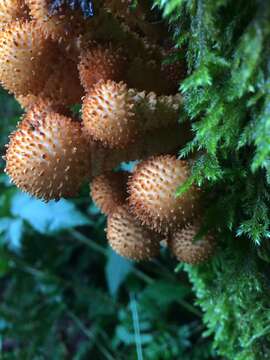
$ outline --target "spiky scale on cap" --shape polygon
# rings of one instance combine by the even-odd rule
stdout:
[[[137,261],[148,260],[158,255],[160,246],[159,243],[161,239],[157,234],[145,228],[129,213],[128,206],[124,205],[116,208],[114,212],[108,217],[107,236],[109,243],[116,252],[122,256]]]
[[[182,104],[182,98],[180,94],[177,94],[173,96],[157,96],[154,92],[146,93],[145,91],[139,92],[133,89],[129,89],[129,93],[134,103],[134,111],[137,119],[140,124],[142,131],[151,131],[155,129],[176,126],[178,123],[180,113],[180,109]]]
[[[71,36],[74,36],[84,32],[87,23],[82,14],[79,10],[74,11],[69,9],[63,1],[63,6],[54,11],[51,7],[51,1],[47,0],[25,0],[30,9],[30,13],[33,19],[37,20],[37,21],[42,27],[44,32],[54,40],[63,41],[70,39]]]
[[[17,129],[11,136],[6,155],[6,172],[14,183],[22,190],[41,199],[48,200],[54,199],[58,200],[62,197],[72,197],[76,195],[82,183],[88,174],[89,168],[88,155],[87,157],[88,147],[82,135],[80,124],[72,121],[71,119],[53,112],[35,110],[28,112],[19,124]]]
[[[51,41],[45,38],[44,34],[36,22],[24,22],[18,21],[6,26],[5,30],[0,33],[0,79],[4,88],[16,94],[25,95],[30,93],[37,94],[41,91],[50,72],[54,54],[54,47]]]
[[[137,129],[133,111],[132,112],[133,104],[132,99],[130,98],[126,84],[122,82],[118,83],[110,80],[106,82],[99,82],[89,94],[84,98],[82,110],[83,128],[86,137],[93,140],[99,141],[104,145],[110,148],[123,148],[132,143],[137,133]]]
[[[43,110],[56,111],[57,106],[55,104],[52,100],[43,96],[39,95],[27,94],[29,95],[20,95],[16,96],[16,99],[24,110],[27,111],[34,109],[32,108],[37,108],[39,112],[40,111]]]
[[[1,0],[0,3],[0,28],[2,29],[8,24],[12,22],[17,20],[22,19],[26,20],[28,17],[28,10],[23,0]]]
[[[136,167],[134,172],[129,181],[128,187],[129,195],[129,202],[133,213],[142,223],[147,225],[159,232],[166,233],[171,229],[182,225],[194,216],[198,203],[199,189],[193,186],[180,197],[175,196],[176,191],[188,178],[190,174],[187,161],[178,160],[175,156],[163,155],[154,157],[142,162]]]
[[[46,97],[41,93],[40,95],[35,95],[31,94],[25,95],[20,95],[16,96],[16,100],[18,101],[20,105],[25,111],[26,112],[32,110],[37,112],[38,114],[41,111],[56,112],[63,115],[69,116],[70,114],[70,110],[62,105],[62,104],[50,98]]]
[[[64,61],[62,60],[55,65],[51,74],[45,84],[42,94],[46,97],[51,99],[55,103],[60,104],[64,106],[68,106],[80,103],[83,95],[83,89],[80,83],[79,76],[76,63],[68,59],[64,59]]]
[[[53,104],[51,100],[38,95],[28,94],[26,95],[20,95],[16,96],[16,99],[19,103],[22,108],[27,111],[32,109],[34,106],[38,106],[39,109],[44,109],[44,110],[48,109],[52,110],[53,106]]]
[[[81,54],[80,58],[80,62],[78,66],[79,71],[80,75],[81,83],[86,91],[90,91],[96,83],[101,80],[105,81],[109,80],[120,81],[123,77],[124,68],[125,68],[126,59],[121,49],[117,49],[110,46],[101,46],[93,45],[91,48]]]
[[[93,200],[103,213],[107,215],[111,214],[117,206],[123,204],[127,196],[126,188],[128,177],[128,172],[119,172],[115,173],[111,172],[107,172],[103,174],[94,178],[91,184],[91,195]]]
[[[193,265],[202,263],[210,258],[214,251],[215,244],[213,236],[210,234],[206,234],[205,236],[196,238],[200,230],[201,225],[199,221],[194,221],[196,222],[186,224],[184,227],[173,234],[168,243],[172,253],[176,256],[178,260]]]

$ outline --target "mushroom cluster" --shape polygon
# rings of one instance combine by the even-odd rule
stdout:
[[[77,196],[83,182],[90,182],[92,198],[108,218],[107,237],[110,244],[119,254],[134,260],[149,260],[159,253],[160,242],[165,239],[168,246],[179,260],[194,264],[208,259],[213,249],[212,235],[205,234],[198,241],[192,242],[200,229],[200,189],[193,186],[181,197],[175,197],[176,189],[189,178],[189,161],[178,160],[175,156],[176,151],[190,139],[190,131],[187,125],[179,123],[182,101],[177,89],[184,72],[184,65],[180,59],[168,64],[164,61],[174,50],[170,48],[168,39],[164,39],[163,32],[151,18],[152,14],[142,1],[138,1],[138,6],[134,11],[129,1],[95,1],[95,17],[87,18],[78,10],[72,10],[62,2],[60,9],[52,9],[48,0],[4,0],[0,7],[0,84],[15,96],[25,112],[15,131],[11,134],[6,153],[6,172],[14,183],[22,190],[45,201]],[[140,160],[132,174],[114,170],[121,162]],[[81,117],[73,115],[72,106],[82,104]]]

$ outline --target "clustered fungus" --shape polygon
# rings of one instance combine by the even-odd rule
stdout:
[[[164,62],[168,53],[174,53],[174,49],[168,49],[169,39],[163,40],[162,31],[142,1],[138,1],[138,7],[134,9],[129,1],[95,1],[95,17],[87,19],[78,9],[73,11],[64,4],[58,9],[52,8],[48,0],[3,0],[0,5],[0,79],[2,86],[15,96],[25,112],[15,131],[11,134],[6,153],[6,172],[14,183],[22,190],[45,201],[77,196],[83,182],[90,182],[92,199],[107,217],[107,239],[112,248],[121,255],[136,261],[151,259],[159,254],[161,242],[166,243],[174,255],[181,261],[194,264],[207,260],[212,255],[214,242],[211,234],[196,241],[197,234],[200,230],[201,207],[201,190],[193,184],[182,196],[176,197],[176,190],[187,181],[190,175],[189,161],[176,159],[175,153],[192,137],[188,125],[179,122],[183,100],[177,89],[185,67],[179,59],[173,64]],[[121,162],[140,161],[132,173],[116,171]],[[82,104],[81,119],[72,112],[73,106]]]
[[[185,183],[190,175],[187,162],[180,160],[173,156],[168,155],[150,158],[137,166],[128,184],[129,198],[129,202],[133,213],[140,221],[156,231],[163,233],[167,233],[172,229],[183,226],[188,221],[196,216],[196,212],[199,200],[199,189],[195,187],[191,187],[183,196],[177,197],[175,195],[177,188]]]

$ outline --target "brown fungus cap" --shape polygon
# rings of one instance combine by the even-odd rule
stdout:
[[[61,58],[61,60],[53,66],[53,69],[51,74],[46,82],[42,93],[46,98],[50,98],[54,103],[60,104],[64,106],[68,106],[80,103],[83,95],[83,88],[80,83],[79,76],[76,63],[71,60]]]
[[[100,46],[94,45],[86,51],[83,51],[80,57],[80,61],[78,67],[80,75],[81,83],[86,91],[90,91],[96,83],[102,80],[105,81],[110,80],[119,81],[123,78],[123,74],[126,62],[126,59],[121,49],[117,49],[110,46]]]
[[[134,217],[129,211],[127,205],[117,207],[113,213],[108,217],[107,236],[109,243],[114,250],[121,256],[137,261],[149,260],[155,257],[159,254],[160,244],[160,239],[159,235],[143,227]]]
[[[19,103],[22,108],[26,111],[28,111],[36,107],[40,110],[49,110],[53,111],[54,110],[54,106],[52,100],[43,96],[37,95],[29,94],[27,95],[20,95],[16,96],[16,99]]]
[[[26,111],[34,110],[38,112],[43,111],[47,111],[56,112],[65,115],[66,115],[70,112],[63,105],[41,94],[39,95],[27,94],[29,95],[20,95],[16,96],[16,99],[19,103],[22,108]]]
[[[25,20],[28,18],[28,9],[23,0],[1,0],[0,3],[0,28],[2,29],[8,24],[12,23],[12,22],[20,19]]]
[[[49,0],[26,0],[27,5],[29,6],[30,12],[31,17],[39,23],[46,35],[50,37],[54,40],[61,41],[71,40],[71,37],[76,36],[84,32],[88,23],[83,17],[82,12],[78,10],[74,11],[68,8],[64,3],[59,9],[52,11],[51,7],[50,9],[51,1]]]
[[[126,187],[128,178],[128,172],[119,172],[115,173],[111,172],[107,172],[94,178],[91,184],[91,195],[93,200],[100,209],[105,215],[111,214],[117,206],[122,205],[125,201],[127,197]]]
[[[211,234],[207,234],[201,237],[196,238],[200,230],[200,221],[194,221],[196,222],[186,224],[183,228],[174,233],[169,241],[169,247],[178,260],[190,264],[199,264],[203,262],[208,260],[212,255],[214,251],[215,244],[213,236]]]
[[[134,141],[134,139],[137,133],[136,123],[132,109],[133,109],[133,102],[129,95],[127,87],[123,82],[117,83],[110,80],[106,82],[99,82],[89,94],[83,99],[82,116],[84,128],[84,133],[89,140],[93,140],[100,141],[105,146],[111,148],[124,148]]]
[[[13,93],[21,95],[26,95],[30,93],[37,94],[41,91],[50,73],[54,54],[54,47],[50,40],[46,38],[43,32],[35,22],[23,22],[17,21],[7,26],[0,36],[0,79],[4,88]]]
[[[183,102],[180,94],[169,96],[162,95],[158,97],[154,92],[146,93],[145,91],[139,92],[133,89],[129,89],[129,93],[134,103],[134,112],[137,120],[140,126],[142,132],[148,131],[152,131],[156,129],[172,127],[173,126],[177,126],[179,120],[181,107]]]
[[[82,136],[80,124],[75,122],[71,119],[53,112],[41,110],[39,112],[36,110],[28,112],[18,126],[17,130],[11,135],[6,154],[6,171],[12,180],[20,189],[46,201],[53,199],[59,200],[62,197],[75,197],[82,183],[88,175],[89,167],[87,154],[88,148]]]
[[[137,165],[133,174],[129,181],[128,187],[129,195],[129,202],[133,213],[142,223],[147,225],[151,228],[162,233],[166,233],[170,230],[182,225],[195,216],[198,205],[199,189],[193,186],[181,196],[176,197],[176,192],[179,186],[183,185],[190,175],[189,167],[186,161],[179,160],[174,156],[164,155],[150,158]]]

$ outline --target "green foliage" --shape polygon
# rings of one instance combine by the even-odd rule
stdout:
[[[267,276],[263,274],[262,269],[266,270],[265,265],[258,261],[257,257],[254,253],[237,248],[234,243],[229,245],[226,249],[222,249],[213,262],[197,267],[185,266],[186,271],[188,272],[198,298],[197,302],[205,312],[204,320],[209,329],[206,334],[214,334],[214,346],[218,347],[218,352],[227,358],[237,360],[245,360],[270,359],[270,328],[269,289]]]
[[[267,359],[270,355],[269,343],[270,319],[269,306],[268,271],[263,260],[269,263],[270,187],[270,107],[269,87],[270,81],[269,65],[270,53],[270,1],[222,0],[156,0],[155,4],[163,9],[163,15],[168,20],[173,31],[176,44],[180,51],[185,52],[188,69],[188,76],[179,86],[184,98],[186,117],[190,122],[194,135],[190,143],[179,153],[183,157],[193,154],[195,158],[191,178],[177,191],[180,196],[193,182],[204,186],[206,199],[205,225],[216,231],[220,252],[213,262],[199,267],[186,267],[198,298],[198,302],[205,312],[204,320],[209,329],[207,334],[214,334],[214,344],[220,355],[232,360],[248,360]]]
[[[269,236],[269,173],[270,169],[269,114],[269,72],[270,6],[268,1],[243,1],[221,0],[217,1],[207,0],[158,0],[154,2],[164,8],[164,15],[170,20],[175,30],[175,40],[178,46],[184,46],[187,51],[186,55],[189,72],[189,76],[182,82],[180,87],[185,100],[185,109],[191,123],[195,138],[181,151],[181,156],[186,156],[192,152],[200,150],[200,154],[195,164],[191,181],[211,187],[215,187],[222,184],[224,202],[226,197],[231,197],[231,187],[237,187],[238,193],[233,205],[235,209],[229,209],[228,214],[237,212],[239,217],[235,218],[234,229],[235,234],[248,236],[257,244]],[[231,219],[225,216],[223,225],[231,227]]]

